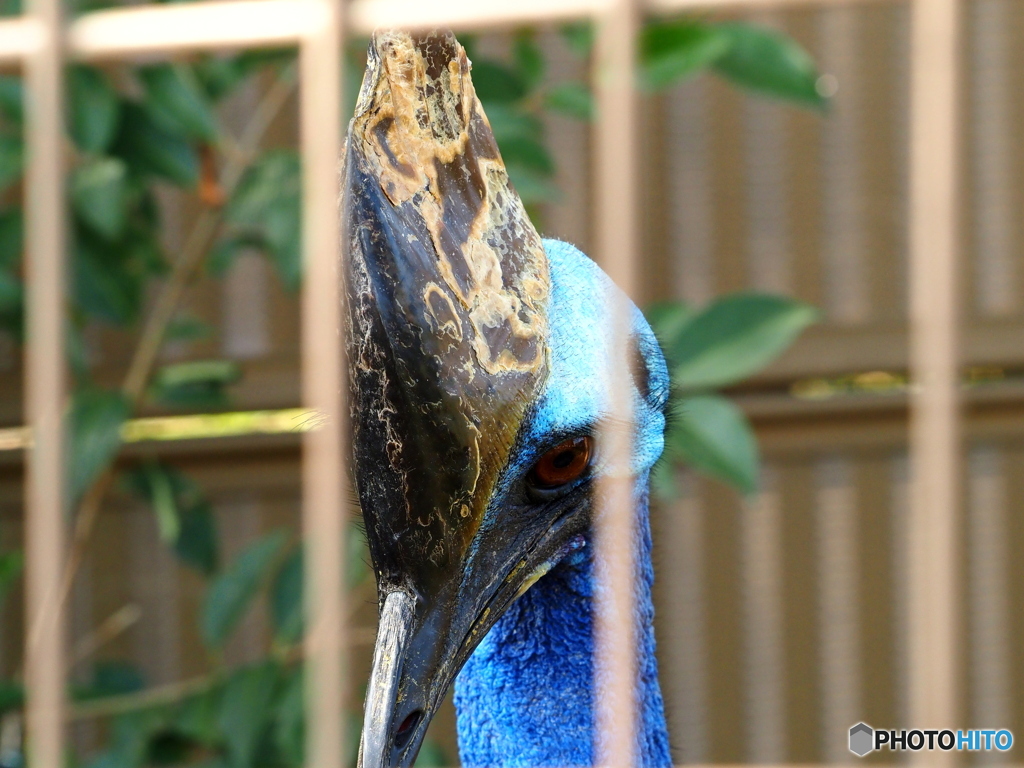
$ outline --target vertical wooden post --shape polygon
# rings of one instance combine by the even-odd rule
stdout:
[[[608,298],[608,334],[612,349],[608,362],[609,417],[598,433],[608,471],[597,487],[596,568],[600,585],[596,621],[598,687],[595,755],[598,765],[622,768],[636,763],[636,629],[633,616],[636,526],[636,512],[631,472],[632,454],[632,409],[629,356],[630,307],[612,293]],[[598,116],[594,127],[594,159],[597,182],[596,199],[596,255],[598,263],[626,296],[633,294],[636,285],[637,215],[636,149],[635,42],[638,24],[634,0],[614,0],[596,16],[598,31],[593,74]]]
[[[24,373],[26,421],[31,430],[31,445],[27,454],[25,527],[26,577],[26,634],[25,664],[27,695],[27,749],[32,768],[62,768],[64,761],[64,623],[59,592],[64,562],[65,518],[65,448],[63,416],[66,398],[64,328],[65,201],[64,197],[62,73],[62,14],[59,0],[32,0],[28,14],[38,22],[42,43],[26,57],[26,200],[25,211],[27,294],[27,325]]]
[[[303,278],[301,320],[303,405],[319,412],[323,426],[303,436],[303,507],[307,630],[305,642],[307,728],[305,762],[311,768],[336,768],[348,762],[344,728],[348,644],[345,629],[345,561],[347,457],[347,393],[341,319],[340,259],[343,251],[337,202],[342,129],[341,117],[342,55],[341,6],[333,0],[324,0],[328,18],[320,28],[304,40],[300,50],[300,131],[303,184]]]
[[[954,728],[957,716],[957,644],[956,601],[959,570],[956,541],[961,490],[959,384],[957,349],[957,202],[956,195],[958,0],[913,0],[911,38],[910,252],[911,368],[915,389],[912,399],[910,449],[912,482],[909,530],[909,718],[914,728]],[[920,759],[931,763],[948,760],[953,753],[919,753]]]

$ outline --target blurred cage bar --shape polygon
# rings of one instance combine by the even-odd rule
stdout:
[[[52,478],[62,476],[64,402],[61,73],[64,60],[154,57],[246,47],[300,47],[300,132],[303,163],[305,283],[301,316],[302,405],[326,413],[329,426],[304,436],[302,487],[305,532],[311,545],[308,656],[318,684],[308,696],[310,765],[341,765],[340,711],[353,682],[347,672],[341,582],[345,510],[341,347],[339,340],[337,170],[341,138],[341,38],[383,26],[442,26],[475,30],[593,18],[601,25],[592,167],[597,183],[593,252],[604,267],[634,294],[656,294],[675,283],[685,297],[701,303],[725,288],[746,286],[801,295],[825,306],[831,330],[801,346],[810,367],[791,354],[773,372],[828,370],[842,340],[870,367],[899,368],[910,349],[912,433],[907,456],[902,428],[855,401],[842,419],[868,414],[835,441],[826,421],[798,442],[754,393],[744,402],[759,428],[767,460],[762,491],[739,507],[719,489],[684,473],[682,500],[654,520],[662,558],[659,637],[673,732],[682,761],[846,761],[844,731],[866,711],[910,727],[953,727],[967,720],[982,727],[1009,709],[1016,660],[1009,645],[1009,573],[1020,535],[1008,536],[1008,499],[1014,499],[1019,449],[996,404],[979,428],[986,441],[969,449],[967,552],[961,552],[957,291],[961,275],[956,166],[964,144],[957,130],[959,19],[969,8],[972,33],[1001,28],[1018,9],[1004,0],[913,0],[881,4],[826,0],[658,0],[641,7],[626,0],[521,0],[514,2],[359,0],[344,7],[322,0],[243,0],[96,11],[64,23],[56,0],[36,0],[23,18],[0,20],[0,61],[22,64],[29,78],[28,269],[27,423],[32,427],[25,519],[27,545],[26,642],[32,768],[57,768],[63,753],[65,717],[61,603],[63,507]],[[855,88],[822,132],[821,226],[793,226],[813,204],[781,193],[802,179],[784,163],[788,148],[812,135],[805,118],[788,118],[776,105],[714,93],[705,81],[689,83],[675,97],[639,108],[629,85],[635,16],[711,9],[747,14],[813,38],[824,68]],[[985,83],[973,90],[969,164],[977,268],[972,305],[985,319],[1017,316],[1020,299],[1011,172],[999,150],[1010,142],[1006,74],[984,77],[1011,55],[1008,41],[971,58],[970,75]],[[856,104],[882,97],[901,115],[905,92],[911,105],[907,124],[867,126]],[[880,176],[856,150],[870,142],[889,149],[895,190],[872,188]],[[963,711],[964,649],[955,608],[969,591],[971,712]],[[891,267],[909,247],[906,273],[871,275],[866,253],[881,246]],[[896,52],[875,61],[861,47],[871,30],[887,30]],[[652,126],[679,151],[637,153],[638,134]],[[866,557],[856,543],[877,535],[892,546],[884,568]],[[607,634],[622,682],[630,680],[627,636]],[[711,135],[712,108],[741,124],[741,135]],[[870,89],[885,61],[907,91]],[[912,296],[909,338],[896,331],[904,283]],[[993,360],[1014,343],[1019,323],[1006,323],[995,336]],[[590,234],[578,211],[555,223],[586,241]],[[653,190],[636,179],[664,157],[669,167]],[[586,156],[567,183],[585,203]],[[877,589],[878,611],[896,614],[883,620],[865,608],[864,589]],[[629,578],[612,573],[618,600],[628,600]],[[668,200],[677,204],[652,231],[649,218]],[[879,680],[897,695],[867,702]],[[815,621],[789,607],[809,602],[817,606]],[[608,765],[625,763],[629,753],[605,751]],[[806,417],[827,412],[827,405],[806,402]],[[746,165],[747,184],[736,185],[738,157]],[[878,650],[883,646],[905,649],[896,661]],[[718,246],[714,237],[743,238],[751,240]],[[906,205],[908,245],[898,225]],[[607,722],[628,723],[621,713],[607,712]],[[732,546],[716,546],[715,536],[732,537]],[[958,578],[965,557],[971,580]],[[601,67],[620,76],[604,82]]]

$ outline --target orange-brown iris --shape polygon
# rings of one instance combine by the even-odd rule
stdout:
[[[591,455],[592,438],[588,436],[581,436],[566,440],[551,449],[540,458],[531,471],[530,480],[535,487],[546,490],[558,488],[578,479],[589,465]]]

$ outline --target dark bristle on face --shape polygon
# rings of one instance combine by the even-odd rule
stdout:
[[[633,336],[630,340],[629,359],[631,376],[636,387],[642,397],[646,400],[650,400],[650,371],[639,344],[637,337]]]

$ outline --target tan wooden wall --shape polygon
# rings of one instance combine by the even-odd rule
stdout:
[[[714,481],[682,473],[683,498],[654,510],[661,673],[679,761],[847,761],[846,729],[861,718],[879,727],[905,727],[902,578],[906,566],[897,553],[907,504],[906,393],[899,390],[838,392],[816,400],[793,396],[793,382],[876,371],[901,374],[906,368],[906,278],[907,8],[883,2],[858,7],[791,11],[755,17],[794,35],[810,49],[838,87],[830,115],[822,116],[744,94],[706,75],[646,100],[644,112],[645,264],[642,300],[681,298],[698,305],[734,290],[765,290],[790,294],[821,306],[825,319],[764,375],[734,393],[755,421],[765,460],[763,490],[746,501]],[[1024,145],[1016,140],[1024,113],[1023,4],[1015,0],[972,0],[966,7],[963,198],[965,361],[991,380],[968,391],[962,562],[968,587],[961,597],[963,678],[960,727],[1005,727],[1024,735],[1024,644],[1016,642],[1024,623],[1024,402],[1024,216]],[[135,660],[155,685],[201,673],[206,663],[194,625],[202,584],[162,550],[148,512],[117,498],[103,519],[72,610],[72,642],[126,603],[139,604],[144,618],[100,655]],[[286,407],[298,403],[297,300],[281,289],[269,265],[254,255],[237,261],[223,283],[205,282],[192,292],[188,310],[218,328],[215,338],[168,349],[167,360],[226,355],[241,361],[246,374],[234,397],[240,408]],[[168,459],[199,478],[214,499],[227,555],[275,525],[297,525],[300,488],[297,438],[255,438],[164,447]],[[549,119],[564,200],[544,211],[544,231],[589,247],[588,129],[565,118]],[[0,548],[14,546],[21,536],[20,457],[0,452]],[[0,339],[0,425],[17,424],[20,410],[17,350]],[[126,360],[126,337],[99,330],[88,337],[96,367],[113,382]],[[259,607],[228,651],[229,660],[240,662],[259,656],[267,645],[266,614]],[[19,664],[21,617],[16,604],[0,619],[0,672],[8,674]],[[191,219],[188,205],[166,194],[167,247],[180,243]],[[581,76],[584,70],[551,34],[548,40],[555,76]],[[369,600],[358,612],[364,641],[372,630],[373,606]],[[283,118],[273,140],[293,142],[292,118]],[[240,120],[255,94],[242,94],[230,113]],[[451,746],[449,711],[436,729]],[[129,450],[128,462],[157,449],[143,446]]]

